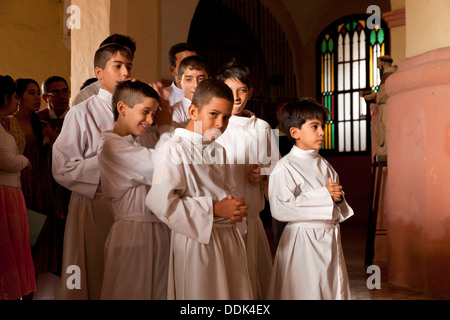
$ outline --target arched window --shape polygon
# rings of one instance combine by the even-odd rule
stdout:
[[[377,58],[388,53],[388,30],[384,22],[370,30],[366,25],[368,15],[353,15],[335,22],[325,29],[319,36],[317,41],[318,81],[318,98],[331,114],[326,125],[326,140],[323,148],[324,153],[330,154],[343,153],[371,153],[370,110],[364,99],[360,95],[360,91],[371,90],[377,91],[380,81],[380,75],[377,65]]]

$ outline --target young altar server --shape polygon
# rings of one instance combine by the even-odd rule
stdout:
[[[222,81],[231,88],[234,96],[234,106],[227,130],[216,140],[226,149],[232,173],[236,186],[236,192],[243,196],[249,207],[247,211],[248,215],[238,226],[243,231],[243,235],[246,245],[249,273],[255,298],[259,300],[266,298],[272,266],[272,255],[267,236],[260,215],[265,205],[265,197],[268,175],[263,175],[261,169],[265,170],[269,168],[262,168],[262,163],[275,166],[280,157],[275,137],[269,124],[245,109],[248,101],[251,97],[253,91],[250,70],[233,59],[219,70],[215,78]]]
[[[247,209],[244,199],[233,194],[233,181],[226,159],[225,149],[212,140],[226,130],[233,106],[233,96],[229,87],[221,81],[208,79],[201,82],[196,89],[189,111],[190,120],[186,128],[175,128],[172,138],[157,150],[152,186],[146,200],[146,204],[155,215],[172,229],[171,247],[169,267],[168,299],[186,300],[248,300],[253,298],[250,280],[248,275],[245,245],[241,236],[235,225],[235,221],[241,221]]]
[[[152,182],[155,149],[149,149],[140,145],[139,139],[156,121],[158,125],[172,125],[171,112],[161,112],[155,117],[160,104],[158,94],[151,86],[139,81],[127,81],[117,85],[112,99],[114,116],[116,122],[112,131],[104,132],[99,143],[98,156],[103,197],[112,207],[115,221],[109,233],[105,246],[105,265],[101,299],[112,300],[163,300],[167,298],[167,272],[169,260],[170,229],[146,208],[145,199]],[[165,109],[169,109],[168,104]]]
[[[114,126],[114,118],[112,110],[111,98],[117,83],[129,78],[132,65],[132,55],[128,48],[115,44],[108,44],[97,49],[94,59],[95,71],[101,85],[99,93],[72,107],[67,114],[61,132],[53,145],[53,156],[52,169],[55,180],[63,186],[72,191],[72,195],[68,211],[64,238],[61,283],[61,299],[78,300],[99,299],[102,285],[104,262],[104,246],[106,239],[114,220],[111,209],[106,204],[101,195],[100,175],[97,156],[97,148],[103,131],[112,130]]]
[[[276,253],[269,289],[268,299],[277,300],[321,300],[350,299],[349,283],[340,238],[339,224],[353,215],[353,209],[346,203],[338,175],[329,162],[318,153],[325,139],[324,127],[328,117],[327,110],[313,99],[306,98],[296,102],[287,104],[281,111],[280,121],[294,146],[289,153],[278,162],[270,177],[269,186],[269,199],[272,216],[279,221],[288,222],[282,234]]]

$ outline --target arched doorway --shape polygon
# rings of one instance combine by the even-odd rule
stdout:
[[[199,54],[205,58],[209,65],[212,76],[220,66],[234,58],[247,65],[252,72],[254,91],[253,97],[249,104],[248,108],[261,118],[267,121],[272,127],[276,126],[275,106],[282,102],[297,99],[296,86],[296,79],[294,71],[292,52],[283,31],[268,9],[258,0],[200,0],[193,17],[188,36],[188,42],[194,43],[199,49]]]

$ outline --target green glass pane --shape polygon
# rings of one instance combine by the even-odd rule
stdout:
[[[355,30],[357,25],[359,24],[357,22],[353,22],[353,30]]]
[[[347,23],[346,26],[347,31],[350,31],[351,30],[350,25],[350,23]]]
[[[378,32],[378,42],[379,44],[383,44],[384,42],[384,33],[383,29],[380,28]]]
[[[331,138],[332,142],[331,140],[332,145],[332,149],[335,149],[335,125],[333,122],[331,125],[331,130],[332,130],[331,134]]]
[[[322,43],[322,48],[321,46],[322,54],[325,54],[327,48],[327,44],[325,38]]]
[[[334,43],[332,38],[331,37],[328,43],[328,48],[329,52],[333,52],[334,47]]]
[[[373,29],[370,35],[370,42],[372,46],[374,46],[376,41],[376,34],[375,29]]]

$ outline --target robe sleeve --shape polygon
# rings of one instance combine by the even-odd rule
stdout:
[[[182,163],[181,159],[182,151],[177,144],[172,141],[168,141],[159,148],[156,154],[156,158],[153,179],[151,188],[146,197],[146,205],[160,220],[168,225],[173,231],[177,232],[204,244],[208,244],[210,240],[214,218],[213,207],[213,199],[209,196],[190,196],[187,191],[188,179],[197,179],[189,169],[189,165]],[[192,193],[196,190],[188,190]]]
[[[28,165],[29,161],[26,157],[22,155],[18,155],[12,152],[10,147],[8,147],[6,139],[3,137],[1,137],[0,142],[0,171],[2,171],[14,173],[19,172],[25,168]]]
[[[340,223],[346,220],[355,214],[354,213],[354,212],[347,202],[345,197],[345,193],[343,191],[343,197],[342,195],[343,200],[341,203],[337,204],[335,202],[335,207],[334,220]],[[329,167],[330,173],[332,178],[336,183],[340,184],[339,176],[337,173],[331,166],[327,161],[325,161]]]
[[[267,156],[270,158],[270,165],[262,168],[261,173],[262,175],[266,175],[269,176],[273,170],[278,161],[281,157],[278,146],[279,142],[278,143],[279,138],[274,133],[272,129],[268,124],[265,130],[266,130],[268,154]]]
[[[333,220],[334,203],[326,187],[310,190],[305,192],[301,190],[301,186],[304,182],[303,180],[295,181],[286,167],[284,163],[279,163],[271,174],[269,182],[269,198],[271,213],[276,220],[284,222],[295,221],[299,221],[325,220],[329,221]],[[300,192],[296,191],[297,186],[300,186]]]
[[[55,180],[60,184],[70,190],[92,199],[94,198],[99,184],[100,178],[96,149],[94,155],[89,157],[85,156],[87,146],[91,143],[90,138],[89,126],[83,126],[83,121],[82,116],[76,109],[72,109],[67,113],[61,132],[58,137],[53,146],[52,165],[52,172]]]

